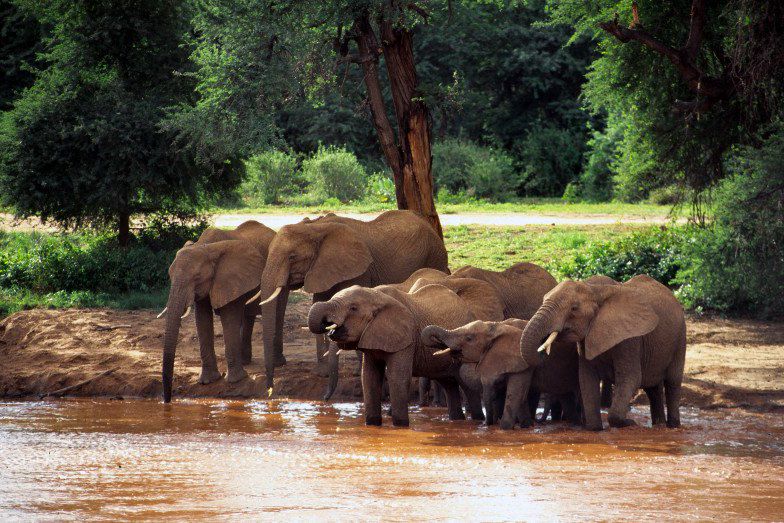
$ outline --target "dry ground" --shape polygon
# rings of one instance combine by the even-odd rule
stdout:
[[[157,396],[161,393],[160,370],[164,320],[157,320],[152,311],[121,311],[105,309],[47,310],[38,309],[14,314],[0,322],[0,397],[27,397],[40,395],[93,378],[110,369],[117,369],[72,391],[73,396]],[[684,404],[706,408],[735,407],[763,411],[784,409],[784,323],[712,318],[689,318],[688,323],[688,344]],[[312,335],[301,329],[306,323],[309,299],[288,306],[284,336],[284,351],[289,364],[277,370],[275,395],[308,399],[320,399],[328,381],[314,372],[315,347]],[[246,368],[253,378],[231,386],[222,381],[206,386],[197,383],[200,366],[195,326],[192,317],[184,321],[175,364],[175,396],[219,396],[264,397],[265,393],[260,322],[254,333],[254,363]],[[341,381],[334,399],[359,400],[360,392],[354,356],[342,357]],[[225,370],[220,325],[216,321],[216,349],[221,369]]]

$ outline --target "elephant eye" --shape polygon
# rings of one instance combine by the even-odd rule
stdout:
[[[579,305],[575,304],[573,306],[572,304],[571,310],[572,312],[576,312],[579,308]]]
[[[349,305],[349,310],[353,312],[356,312],[358,309],[359,308],[355,305],[351,305],[350,307]]]

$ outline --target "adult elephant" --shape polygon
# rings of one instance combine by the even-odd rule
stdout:
[[[449,353],[464,365],[474,366],[481,382],[487,424],[491,425],[500,417],[501,428],[510,429],[519,423],[522,428],[532,426],[539,393],[543,393],[576,398],[578,391],[578,358],[574,343],[554,342],[549,356],[543,363],[531,369],[521,357],[519,352],[520,340],[526,323],[522,319],[505,322],[493,322],[475,321],[454,329],[448,329],[432,324],[423,330],[421,336],[424,345],[435,348],[446,346],[442,353]],[[573,401],[570,417],[575,423],[580,421]],[[527,401],[529,394],[535,394],[536,402]]]
[[[527,262],[520,262],[503,271],[493,271],[470,266],[464,266],[454,271],[452,277],[472,278],[485,281],[493,286],[504,305],[504,318],[530,319],[541,305],[544,295],[557,285],[556,279],[546,270],[535,264]]]
[[[362,383],[366,425],[381,425],[381,398],[383,377],[388,380],[393,425],[398,426],[409,426],[408,407],[410,379],[414,376],[428,377],[439,381],[446,391],[450,419],[464,419],[459,388],[459,365],[448,355],[434,355],[435,350],[422,345],[420,338],[421,331],[426,325],[437,324],[451,329],[473,320],[474,316],[463,299],[450,289],[434,283],[409,294],[390,286],[371,288],[353,286],[336,293],[330,300],[314,304],[309,312],[308,325],[313,333],[329,333],[330,338],[342,347],[355,349],[362,352]],[[473,419],[483,419],[479,391],[464,387]]]
[[[194,303],[202,366],[199,382],[205,384],[221,379],[214,349],[213,310],[218,310],[223,328],[228,382],[237,382],[248,376],[242,365],[251,361],[251,337],[258,304],[245,305],[248,298],[258,288],[258,274],[264,267],[268,248],[276,232],[256,221],[247,221],[232,231],[217,229],[206,229],[196,242],[188,242],[178,252],[169,269],[170,289],[166,307],[158,317],[166,316],[162,367],[163,397],[165,402],[171,402],[174,360],[181,322],[189,313]]]
[[[645,389],[653,403],[663,383],[666,399],[666,423],[669,428],[680,426],[679,406],[686,347],[686,333],[683,309],[669,289],[648,276],[639,275],[622,284],[594,284],[572,281],[562,282],[546,295],[543,303],[525,329],[520,344],[521,357],[533,367],[539,362],[538,350],[545,350],[553,341],[578,343],[580,387],[586,425],[590,430],[601,430],[600,403],[600,379],[614,382],[613,395],[608,417],[609,426],[622,427],[633,425],[634,421],[627,418],[630,401],[639,388]],[[654,414],[664,411],[651,404],[653,425],[665,422]]]
[[[270,245],[268,258],[261,277],[260,289],[256,297],[262,297],[264,347],[268,394],[272,395],[274,375],[273,355],[275,339],[281,336],[287,296],[290,289],[303,287],[306,292],[313,294],[314,303],[330,299],[339,290],[355,285],[374,287],[381,284],[403,282],[416,270],[427,267],[448,272],[447,254],[442,240],[427,222],[414,212],[397,210],[383,213],[374,220],[367,222],[332,215],[323,218],[282,227]],[[329,371],[331,379],[338,374],[337,351],[330,351]],[[324,349],[317,346],[317,355]]]

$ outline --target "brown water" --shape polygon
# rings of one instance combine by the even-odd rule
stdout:
[[[533,430],[506,432],[468,422],[448,422],[442,409],[413,409],[411,429],[364,427],[359,404],[326,404],[290,401],[178,401],[168,407],[154,401],[74,401],[0,403],[0,519],[197,519],[214,518],[377,519],[408,520],[413,519],[530,520],[553,519],[784,519],[784,422],[780,415],[760,415],[684,410],[684,430],[638,428],[588,433],[557,424]]]

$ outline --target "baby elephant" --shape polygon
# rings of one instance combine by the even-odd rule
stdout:
[[[481,381],[487,424],[492,424],[498,416],[497,394],[506,384],[506,394],[500,424],[503,429],[512,429],[518,422],[522,428],[533,424],[527,398],[529,391],[533,394],[545,392],[555,395],[567,395],[577,398],[578,386],[578,358],[575,343],[553,343],[549,357],[532,369],[519,354],[520,341],[526,322],[522,320],[508,320],[504,322],[492,322],[474,321],[456,329],[450,330],[431,325],[422,331],[422,344],[432,347],[446,346],[445,352],[449,352],[464,364],[475,365]]]

